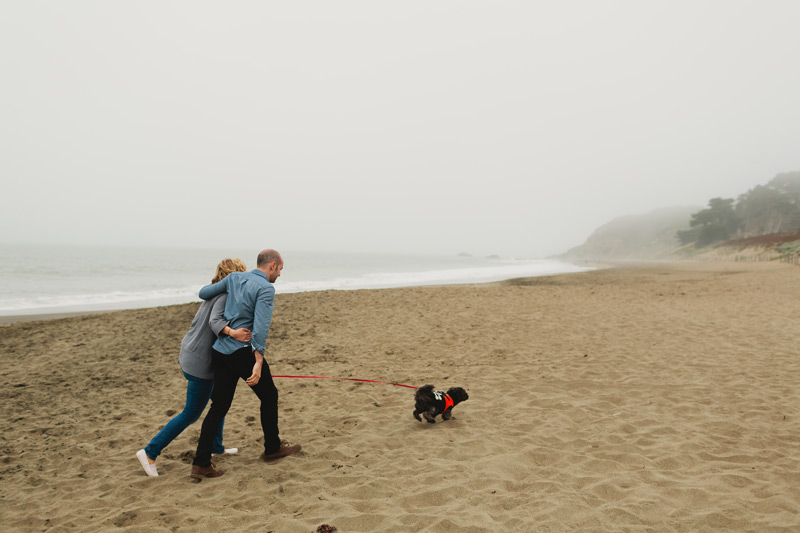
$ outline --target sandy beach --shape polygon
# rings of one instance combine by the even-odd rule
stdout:
[[[192,425],[168,447],[158,462],[159,478],[147,478],[134,455],[184,405],[185,381],[175,360],[198,304],[0,324],[0,403],[6,428],[0,435],[0,520],[4,531],[235,531],[312,532],[325,523],[345,532],[672,531],[800,531],[800,267],[771,263],[687,262],[626,267],[489,284],[278,295],[266,356],[273,374],[346,377],[467,389],[471,399],[455,408],[453,420],[432,425],[413,420],[413,390],[388,384],[279,378],[281,437],[304,446],[302,453],[273,464],[262,463],[257,399],[241,382],[226,422],[225,443],[241,450],[216,462],[227,471],[222,478],[197,482],[188,475],[201,424]]]

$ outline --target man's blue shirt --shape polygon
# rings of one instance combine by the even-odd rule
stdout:
[[[231,329],[247,328],[252,331],[252,337],[250,345],[261,354],[265,354],[265,347],[273,310],[275,290],[273,285],[269,281],[265,273],[257,269],[249,272],[233,272],[217,283],[203,287],[199,293],[199,297],[204,300],[208,300],[227,291],[228,295],[224,315]],[[219,336],[212,347],[220,353],[230,354],[249,345],[230,336]]]

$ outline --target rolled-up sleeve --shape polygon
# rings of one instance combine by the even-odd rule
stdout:
[[[227,299],[227,294],[222,293],[213,303],[211,312],[209,318],[209,325],[215,336],[219,336],[221,332],[228,325],[228,323],[224,316],[225,307]]]
[[[208,285],[202,288],[199,293],[199,297],[203,300],[209,300],[214,297],[227,292],[228,288],[228,283],[229,277],[227,277],[214,284]]]
[[[274,299],[275,289],[270,285],[259,289],[254,311],[254,323],[252,339],[252,345],[255,350],[259,351],[262,355],[265,354],[265,347],[271,321],[274,304]]]

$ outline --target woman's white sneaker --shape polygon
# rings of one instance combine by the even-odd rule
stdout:
[[[238,452],[238,448],[231,448],[227,449],[224,449],[224,452],[220,454],[216,453],[211,453],[212,457],[220,455],[230,455],[237,454]]]
[[[158,475],[157,469],[155,464],[149,464],[148,458],[144,449],[140,449],[136,454],[136,456],[147,475],[153,477],[157,477]]]

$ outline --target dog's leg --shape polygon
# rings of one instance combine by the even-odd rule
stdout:
[[[414,418],[419,421],[421,421],[422,420],[420,416],[420,410],[416,409],[413,413]]]
[[[450,420],[452,415],[452,407],[447,408],[442,414],[442,419],[445,420]]]
[[[436,423],[435,422],[435,408],[432,408],[427,411],[424,411],[422,414],[426,421],[432,424]]]

